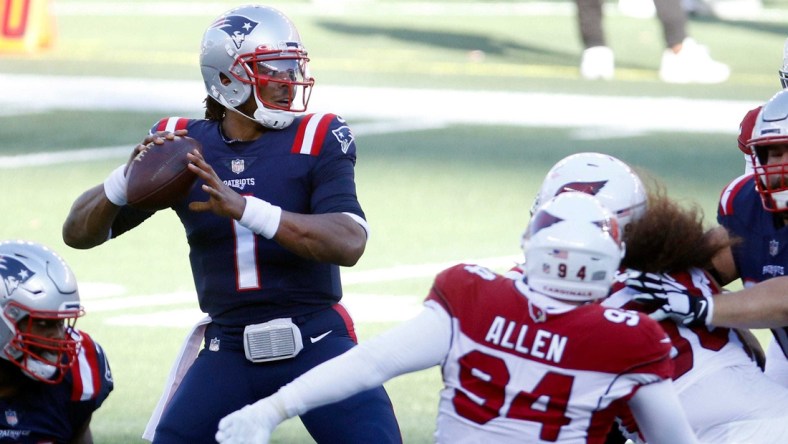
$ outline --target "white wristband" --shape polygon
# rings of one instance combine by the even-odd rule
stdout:
[[[246,200],[246,204],[243,215],[239,221],[241,225],[263,236],[268,239],[272,239],[277,232],[280,222],[282,210],[278,207],[258,198],[251,196],[243,196]]]
[[[123,164],[111,172],[104,182],[104,192],[108,199],[114,204],[118,206],[123,206],[127,204],[127,186],[128,180],[124,173],[127,164]]]

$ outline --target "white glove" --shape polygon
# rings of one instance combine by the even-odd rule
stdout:
[[[648,316],[658,321],[669,318],[680,324],[688,326],[710,326],[713,309],[713,298],[706,296],[696,296],[689,294],[687,288],[678,282],[668,274],[645,273],[628,269],[626,286],[640,293],[632,299],[649,307],[657,307],[657,309]]]
[[[218,443],[225,444],[265,444],[269,442],[270,436],[275,427],[286,418],[283,408],[278,408],[276,401],[269,397],[247,406],[224,417],[219,423],[218,430],[215,436]]]

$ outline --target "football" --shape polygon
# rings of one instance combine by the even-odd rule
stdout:
[[[197,141],[189,137],[176,136],[173,140],[165,139],[163,144],[155,144],[135,157],[131,163],[127,172],[127,203],[134,208],[147,211],[156,211],[170,207],[182,201],[196,180],[196,175],[187,168],[189,162],[186,155],[196,148],[202,153],[202,145]]]

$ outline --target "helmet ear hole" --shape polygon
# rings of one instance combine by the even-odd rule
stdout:
[[[231,80],[228,76],[223,73],[219,73],[219,78],[222,85],[226,86],[233,82]]]

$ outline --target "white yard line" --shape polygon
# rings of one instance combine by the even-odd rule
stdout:
[[[315,89],[309,111],[337,113],[350,121],[357,135],[362,135],[439,128],[451,125],[503,125],[573,129],[579,138],[608,137],[656,132],[717,133],[736,134],[741,117],[760,103],[754,101],[710,100],[673,97],[631,97],[515,92],[353,87],[325,85]],[[19,114],[61,110],[89,110],[159,112],[164,116],[198,117],[204,92],[202,83],[197,81],[94,77],[47,76],[0,74],[0,84],[15,85],[0,94],[0,109]],[[0,156],[0,169],[44,164],[126,157],[131,147],[90,148],[82,150],[10,156]],[[41,88],[41,84],[58,84],[58,94]]]
[[[64,151],[8,156],[0,156],[0,169],[13,169],[25,167],[29,167],[82,162],[97,161],[116,158],[121,159],[128,158],[132,150],[133,146],[119,146],[115,147],[104,147],[76,150],[68,150]]]
[[[124,313],[108,317],[105,322],[112,325],[134,325],[184,327],[189,326],[205,315],[198,310],[196,293],[190,292],[181,292],[146,295],[124,295],[125,290],[116,284],[84,283],[80,285],[80,294],[87,311],[93,313],[124,312],[130,309],[146,307],[170,307],[159,309],[154,313],[138,314],[128,314]],[[427,288],[422,295],[401,295],[367,294],[347,292],[343,298],[343,303],[348,309],[356,322],[392,322],[405,320],[414,316],[421,308],[421,304],[426,294]],[[518,255],[477,259],[468,259],[449,262],[389,267],[384,269],[361,271],[343,270],[342,278],[344,285],[393,281],[416,278],[431,277],[446,268],[457,263],[471,263],[483,265],[495,269],[507,269],[522,259]]]

